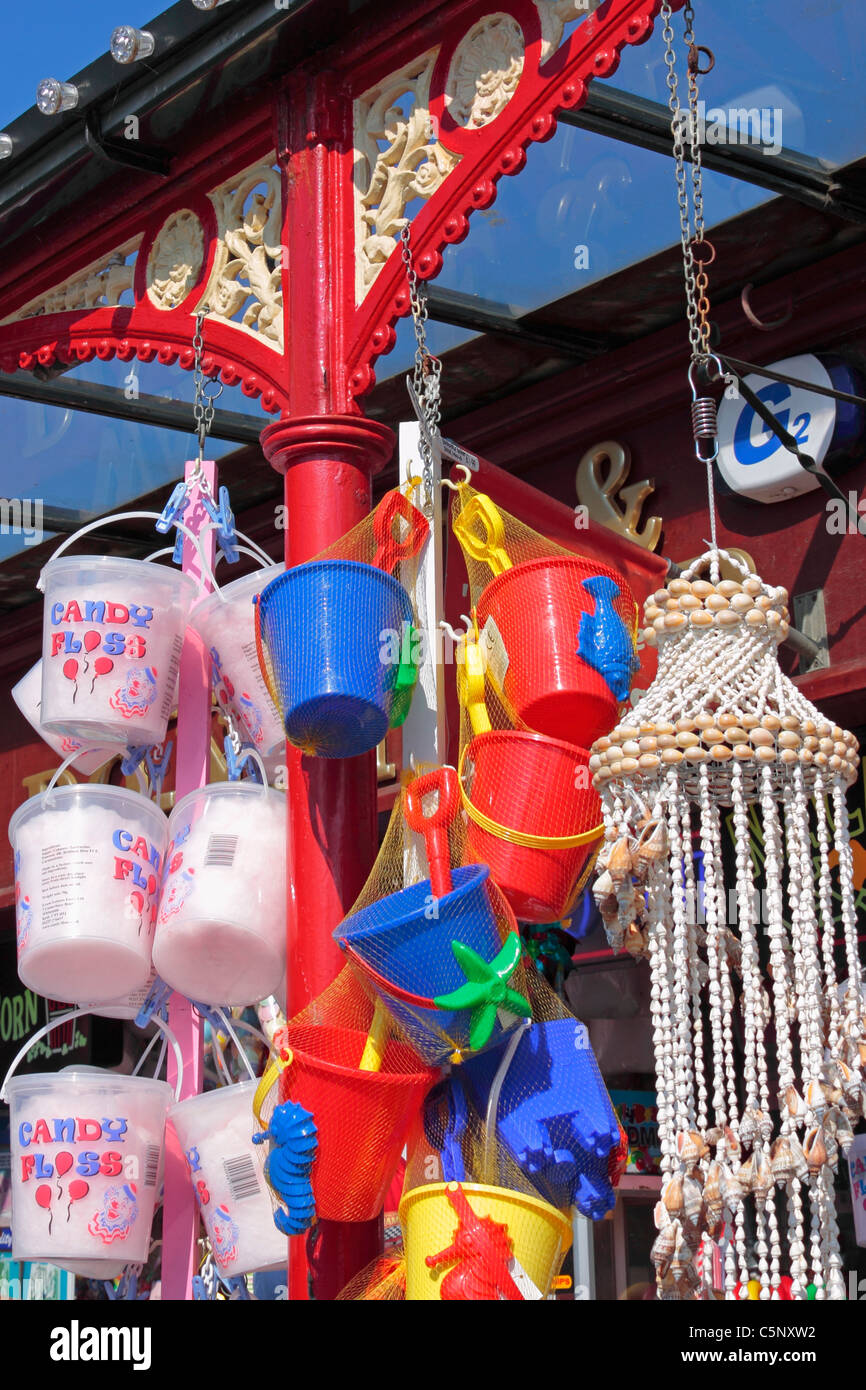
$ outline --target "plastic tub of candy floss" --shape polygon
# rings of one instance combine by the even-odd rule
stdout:
[[[225,1027],[233,1037],[251,1078],[183,1100],[170,1109],[169,1116],[181,1145],[217,1267],[227,1277],[258,1271],[285,1267],[287,1260],[286,1236],[274,1224],[274,1208],[264,1170],[265,1153],[251,1138],[258,1130],[253,1111],[253,1100],[259,1083],[226,1019]]]
[[[48,998],[84,998],[99,1003],[130,994],[148,982],[152,966],[151,951],[168,825],[161,809],[141,794],[124,788],[92,783],[56,786],[63,764],[44,793],[32,797],[16,810],[9,823],[9,838],[14,850],[18,971],[24,985]]]
[[[275,992],[285,972],[285,886],[286,814],[284,794],[251,781],[211,784],[186,796],[171,812],[165,874],[159,902],[153,958],[158,974],[178,992],[210,1005],[249,1005]]]
[[[14,1076],[14,1072],[35,1041],[56,1024],[56,1020],[29,1039],[11,1064],[0,1095],[10,1106],[10,1143],[12,1158],[12,1259],[45,1261],[108,1279],[119,1265],[146,1261],[163,1152],[166,1116],[176,1092],[164,1081],[89,1069]],[[182,1058],[176,1040],[168,1033],[178,1065],[177,1095],[182,1082]],[[85,1011],[73,1011],[67,1018],[77,1018]]]
[[[278,749],[282,757],[285,747],[285,732],[279,715],[266,686],[258,658],[256,645],[254,601],[268,583],[285,572],[285,565],[272,565],[223,586],[197,604],[190,618],[190,624],[198,632],[210,654],[212,666],[212,684],[217,701],[224,712],[231,712],[241,728],[242,735],[264,758]]]
[[[146,982],[128,995],[97,1003],[78,1001],[76,1006],[99,1017],[134,1021],[144,1006],[151,989],[157,977],[155,969],[152,967]]]
[[[175,568],[113,556],[60,557],[63,550],[86,531],[117,518],[111,517],[82,529],[62,544],[42,570],[38,586],[44,594],[41,722],[49,732],[96,744],[101,742],[139,747],[163,743],[171,713],[187,619],[201,585]],[[179,528],[194,541],[201,555],[201,544],[184,528]],[[124,518],[157,515],[149,513],[127,513]]]
[[[81,750],[82,742],[66,735],[55,735],[41,725],[41,700],[42,660],[40,659],[12,689],[11,694],[20,712],[43,741],[63,758]],[[85,754],[76,760],[77,771],[87,777],[107,761],[114,751],[113,749],[96,749]]]

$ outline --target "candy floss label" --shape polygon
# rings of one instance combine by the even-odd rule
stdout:
[[[138,1181],[140,1177],[138,1156],[124,1148],[130,1137],[127,1117],[66,1116],[62,1117],[34,1117],[17,1124],[19,1178],[22,1190],[45,1212],[46,1232],[50,1237],[55,1220],[68,1226],[73,1214],[83,1213],[88,1232],[107,1245],[127,1239],[139,1215]],[[156,1186],[159,1148],[146,1145],[144,1187]],[[106,1188],[98,1179],[112,1179]]]
[[[70,599],[53,603],[50,612],[50,645],[47,658],[59,666],[71,687],[74,705],[80,692],[90,697],[103,686],[111,709],[128,721],[145,718],[154,705],[159,693],[158,667],[152,664],[151,644],[154,608],[142,604]],[[175,636],[169,654],[169,668],[163,687],[160,717],[167,718],[170,713],[183,639]]]
[[[36,820],[20,832],[25,853],[16,855],[16,924],[19,959],[31,945],[39,944],[40,934],[79,928],[91,932],[95,929],[94,912],[97,901],[103,903],[107,915],[121,912],[128,932],[138,937],[152,934],[155,925],[162,860],[161,852],[137,829],[127,828],[106,812],[106,818],[92,840],[69,825],[72,834],[54,839],[57,829],[52,821],[46,822],[52,834],[47,844],[42,840],[44,821]],[[98,811],[90,818],[96,823]]]

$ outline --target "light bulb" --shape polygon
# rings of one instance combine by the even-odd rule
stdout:
[[[227,3],[227,0],[192,0],[193,5],[199,10],[208,11],[212,10],[222,4]]]
[[[38,84],[36,95],[36,104],[40,112],[45,115],[54,115],[73,108],[77,105],[79,93],[76,85],[66,82],[61,82],[53,78],[45,78]]]
[[[154,51],[155,43],[154,37],[149,31],[141,30],[129,25],[122,25],[115,28],[111,35],[109,50],[115,61],[122,64],[128,64],[151,55]]]
[[[3,131],[0,135],[0,159],[4,159],[13,155],[13,138],[7,133]]]

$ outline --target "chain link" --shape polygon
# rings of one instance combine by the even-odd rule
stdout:
[[[203,471],[203,463],[205,442],[212,425],[215,413],[215,402],[222,393],[223,385],[219,384],[218,389],[210,395],[206,391],[206,382],[213,382],[213,378],[205,376],[202,369],[203,343],[202,329],[208,306],[204,306],[196,315],[195,333],[192,342],[194,353],[194,401],[193,410],[198,440],[198,455],[195,468],[189,481],[191,485],[198,484],[200,490],[212,497],[211,490]]]
[[[670,111],[678,205],[679,209],[689,339],[692,362],[704,361],[710,354],[710,337],[708,281],[704,257],[695,257],[695,248],[711,245],[705,241],[701,151],[698,111],[697,50],[694,40],[694,9],[690,3],[684,7],[685,41],[689,49],[688,78],[688,109],[684,112],[680,101],[670,0],[663,0],[660,12],[663,23],[664,56],[667,69],[668,105]],[[685,145],[689,145],[691,161],[691,205],[686,170]]]
[[[441,361],[428,349],[425,326],[428,318],[426,288],[419,283],[414,267],[410,242],[410,224],[406,220],[400,232],[402,262],[406,271],[416,345],[412,384],[418,400],[422,407],[427,430],[431,438],[436,439],[440,433],[441,405]],[[433,459],[429,444],[422,430],[419,438],[422,466],[423,506],[427,516],[433,515]]]

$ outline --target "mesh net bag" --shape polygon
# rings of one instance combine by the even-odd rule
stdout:
[[[410,598],[419,556],[430,530],[425,518],[399,489],[387,492],[373,512],[337,542],[307,563],[293,567],[267,584],[255,604],[257,653],[264,678],[284,725],[288,741],[308,754],[333,758],[351,757],[375,748],[389,729],[401,724],[408,713],[417,672],[413,654],[414,612]]]
[[[627,699],[635,657],[637,606],[624,580],[613,570],[555,545],[496,506],[489,497],[462,484],[453,497],[451,522],[466,561],[474,613],[457,669],[461,714],[459,773],[463,803],[467,816],[467,859],[486,864],[519,921],[542,924],[568,917],[586,882],[603,832],[600,802],[591,784],[588,751],[594,739],[614,726],[620,704]]]
[[[465,841],[456,771],[448,767],[431,770],[406,784],[395,806],[377,862],[354,908],[335,933],[360,983],[375,1002],[377,1012],[432,1066],[454,1061],[497,1042],[531,1014],[529,975],[516,921],[485,864],[465,863]]]
[[[405,1265],[402,1253],[396,1252],[376,1260],[362,1270],[337,1296],[336,1301],[405,1301]]]
[[[372,999],[348,966],[320,996],[288,1022],[276,1041],[283,1047],[280,1061],[264,1079],[257,1098],[256,1115],[262,1130],[273,1129],[276,1108],[290,1106],[311,1115],[316,1126],[317,1149],[309,1171],[317,1218],[348,1222],[373,1220],[383,1208],[387,1189],[399,1164],[409,1126],[438,1075],[376,1010]],[[306,1215],[303,1192],[298,1192],[300,1215]],[[291,1184],[287,1205],[291,1216]]]

